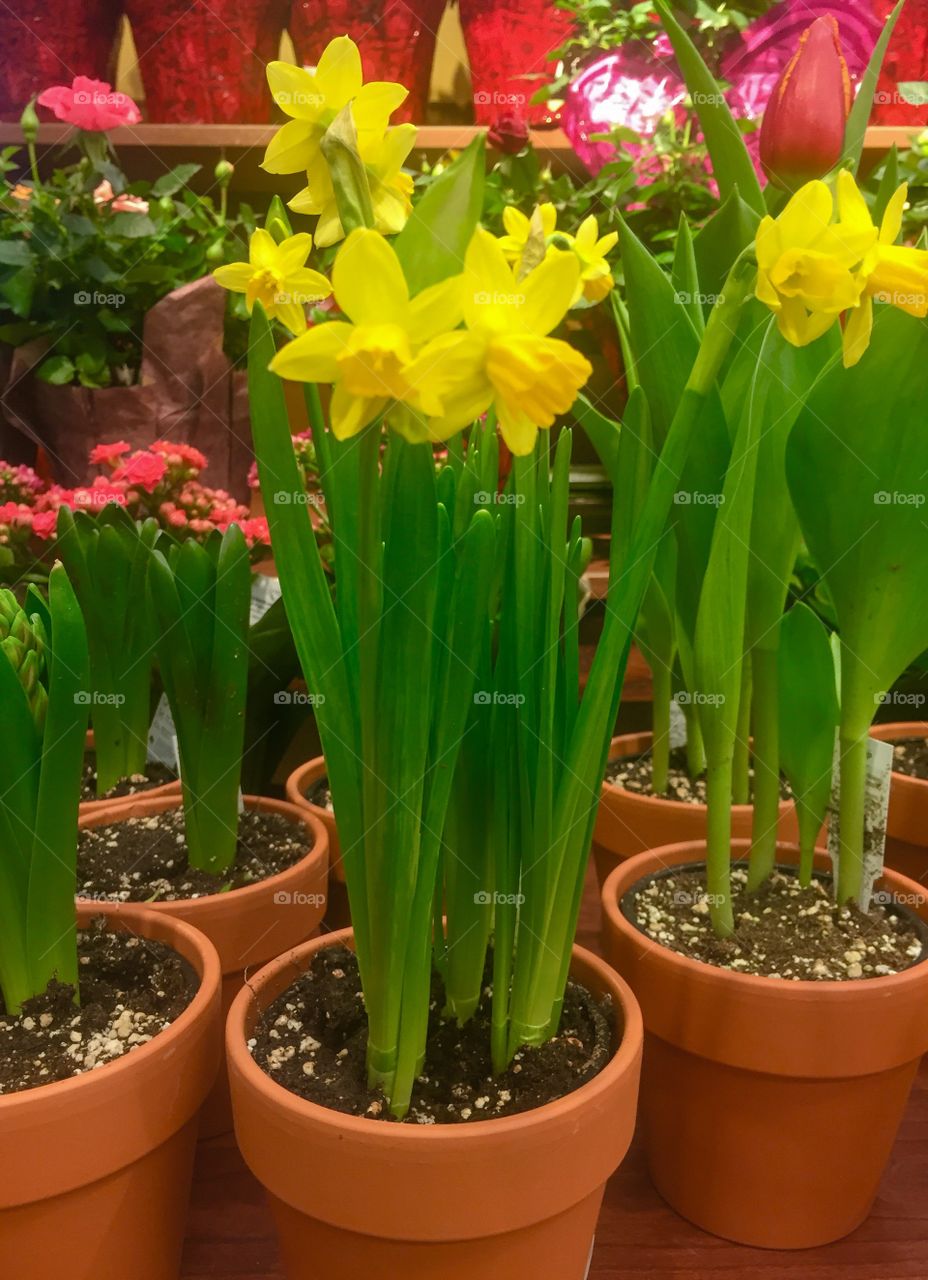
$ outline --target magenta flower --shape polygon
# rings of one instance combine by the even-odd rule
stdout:
[[[141,113],[133,100],[123,93],[114,90],[108,83],[77,75],[70,86],[57,85],[44,90],[38,97],[38,103],[50,109],[57,119],[90,132],[104,132],[119,125],[133,125],[141,122]]]

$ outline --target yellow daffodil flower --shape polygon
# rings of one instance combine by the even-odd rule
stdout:
[[[901,231],[903,214],[908,192],[907,184],[902,184],[887,204],[875,242],[864,259],[857,274],[864,286],[859,305],[848,313],[844,333],[844,365],[849,367],[857,363],[869,345],[873,322],[873,300],[888,303],[920,319],[928,316],[928,251],[895,244]],[[850,172],[842,171],[838,176],[838,204],[842,223],[860,228],[861,232],[874,230],[869,209]]]
[[[756,296],[775,313],[780,332],[792,345],[803,346],[815,340],[827,331],[841,313],[858,305],[863,285],[857,270],[878,238],[875,227],[841,219],[833,223],[834,201],[829,187],[822,181],[811,181],[797,191],[777,218],[767,216],[762,219],[755,241],[758,266]]]
[[[580,277],[582,297],[588,302],[595,303],[603,300],[614,287],[614,279],[606,256],[615,246],[618,240],[618,232],[611,232],[600,238],[597,218],[591,214],[581,224],[575,236],[570,239],[570,245],[577,256],[581,265]]]
[[[411,210],[413,179],[401,170],[416,141],[417,129],[411,123],[388,129],[382,137],[374,134],[358,135],[358,151],[367,174],[376,229],[385,234],[396,234],[403,228]],[[335,243],[344,237],[329,169],[320,153],[320,163],[313,165],[308,173],[309,184],[291,200],[288,207],[297,213],[320,216],[315,231],[316,242],[321,248]]]
[[[443,408],[428,424],[434,439],[448,439],[494,404],[503,438],[516,455],[530,454],[539,428],[551,428],[557,415],[568,411],[593,370],[588,361],[567,342],[547,336],[563,319],[576,293],[581,273],[575,254],[552,248],[538,266],[517,281],[497,239],[478,227],[466,253],[464,281],[464,315],[467,331],[440,336],[428,344],[415,361],[409,375],[418,382],[428,379]]]
[[[532,219],[513,206],[507,206],[503,211],[502,217],[506,234],[499,238],[498,242],[504,255],[509,262],[516,264],[520,262],[534,230]],[[536,207],[537,221],[542,236],[546,241],[556,230],[557,213],[554,204],[544,203]]]
[[[309,170],[311,187],[320,164],[325,164],[319,148],[325,131],[343,108],[351,102],[354,123],[359,135],[367,133],[382,135],[392,114],[406,98],[408,91],[401,85],[390,82],[363,83],[361,60],[357,45],[347,35],[330,40],[313,71],[277,60],[267,65],[267,77],[274,100],[291,119],[275,135],[267,149],[262,166],[269,173],[286,174]]]
[[[460,323],[463,307],[461,276],[453,277],[428,288],[412,299],[395,250],[383,236],[371,229],[355,229],[340,248],[333,267],[332,280],[337,306],[349,319],[316,325],[276,354],[271,369],[287,380],[334,383],[330,412],[332,429],[338,440],[354,436],[383,413],[389,424],[405,431],[410,421],[442,413],[442,405],[427,367],[417,366],[416,354],[420,347]],[[424,430],[416,438],[426,438]]]
[[[249,261],[224,265],[213,272],[214,277],[224,288],[245,294],[249,313],[258,300],[269,317],[277,317],[292,333],[299,335],[306,331],[305,304],[322,300],[331,294],[332,288],[326,276],[304,265],[314,243],[310,233],[301,233],[287,238],[278,244],[267,230],[259,228],[252,234],[249,245]]]

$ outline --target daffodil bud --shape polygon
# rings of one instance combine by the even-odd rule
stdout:
[[[760,160],[765,173],[772,183],[787,190],[795,190],[806,182],[823,176],[836,166],[842,154],[847,120],[852,101],[851,83],[847,65],[842,52],[838,24],[830,14],[819,18],[802,33],[797,50],[774,89],[766,108],[760,134]]]
[[[26,144],[34,144],[37,140],[40,122],[35,107],[35,99],[31,98],[26,105],[20,117],[20,127]]]

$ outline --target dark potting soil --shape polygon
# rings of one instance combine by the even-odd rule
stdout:
[[[196,973],[181,956],[162,943],[141,939],[133,935],[108,932],[102,918],[78,934],[80,1006],[74,1004],[74,987],[53,981],[42,995],[27,1001],[18,1017],[7,1016],[0,997],[0,1096],[77,1076],[130,1053],[168,1027],[193,1000],[199,985]]]
[[[559,1031],[546,1045],[520,1050],[507,1072],[494,1077],[490,1059],[490,987],[486,984],[478,1011],[463,1027],[442,1018],[443,995],[438,977],[433,982],[426,1062],[413,1090],[412,1105],[403,1123],[470,1123],[521,1113],[567,1095],[598,1074],[613,1056],[615,1016],[610,999],[599,1001],[579,985],[569,984]],[[365,1058],[367,1026],[355,954],[340,945],[317,951],[310,968],[264,1012],[248,1045],[256,1061],[274,1080],[298,1096],[342,1113],[392,1121],[383,1093],[368,1088]]]
[[[306,854],[308,846],[304,829],[280,814],[247,810],[240,815],[236,859],[230,869],[219,877],[189,866],[182,807],[178,807],[156,815],[129,819],[84,830],[80,833],[78,849],[78,895],[123,902],[168,901],[195,898],[242,887],[264,880],[292,866]]]
[[[139,794],[177,780],[177,773],[159,762],[148,762],[145,774],[136,774],[121,780],[101,797],[96,794],[97,776],[95,757],[89,756],[85,758],[82,782],[81,801],[88,801],[102,799],[112,799]]]
[[[650,749],[637,755],[613,759],[607,765],[604,781],[637,794],[692,804],[707,804],[706,779],[704,773],[693,779],[688,771],[686,748],[680,747],[670,750],[667,791],[658,797],[652,789],[652,754]],[[791,794],[785,781],[781,777],[781,797],[788,800]],[[753,780],[753,767],[748,774]]]
[[[838,907],[832,897],[830,879],[817,878],[805,889],[793,873],[777,870],[757,892],[747,892],[747,871],[737,866],[732,873],[732,902],[736,932],[728,939],[719,939],[712,930],[704,870],[683,870],[655,878],[632,892],[625,910],[644,933],[672,950],[705,963],[743,973],[782,979],[836,981],[873,978],[902,972],[922,956],[924,944],[910,916],[894,908],[893,903],[876,902],[867,913],[854,904]]]
[[[917,779],[928,780],[928,739],[921,738],[893,740],[893,771],[898,772]]]
[[[306,798],[309,803],[334,814],[334,807],[327,776],[317,780],[306,793]]]

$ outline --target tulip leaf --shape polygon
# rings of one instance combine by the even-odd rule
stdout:
[[[879,186],[876,195],[872,212],[873,219],[876,224],[880,224],[888,204],[893,195],[900,184],[898,153],[897,147],[894,143],[885,160]]]
[[[784,617],[781,624],[778,656],[780,764],[795,798],[799,825],[801,854],[800,878],[807,885],[811,878],[815,843],[824,821],[830,800],[834,743],[839,714],[834,655],[828,631],[813,610],[799,602]]]
[[[885,55],[898,19],[901,14],[905,0],[898,0],[897,4],[885,21],[880,36],[875,45],[866,69],[860,80],[857,94],[850,112],[845,133],[845,145],[841,164],[857,174],[863,152],[866,132],[873,106],[874,96]]]
[[[483,208],[485,161],[485,143],[482,133],[428,186],[423,196],[415,205],[405,226],[395,240],[394,245],[412,294],[417,294],[427,287],[462,271],[466,251]]]
[[[764,198],[751,157],[718,83],[687,34],[677,22],[666,0],[655,0],[655,7],[673,48],[700,122],[712,162],[713,172],[724,199],[733,191],[739,189],[743,200],[761,216],[765,213]]]
[[[759,221],[759,216],[756,210],[746,203],[736,189],[729,194],[720,207],[705,223],[694,238],[693,244],[701,291],[710,304],[721,291],[728,274],[741,251],[753,242]]]

